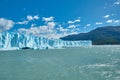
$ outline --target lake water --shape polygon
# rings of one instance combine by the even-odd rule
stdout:
[[[7,51],[0,51],[0,80],[120,80],[120,46],[94,46],[92,47],[86,47],[74,48],[60,49],[42,50],[25,50]]]

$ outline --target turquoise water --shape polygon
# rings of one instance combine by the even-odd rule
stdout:
[[[120,46],[92,46],[94,47],[89,47],[73,48],[49,50],[25,50],[7,51],[0,51],[0,80],[120,80]]]

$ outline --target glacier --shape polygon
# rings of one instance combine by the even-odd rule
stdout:
[[[7,50],[18,49],[18,50],[23,48],[24,47],[28,47],[34,49],[48,49],[46,48],[51,49],[62,48],[71,47],[75,47],[88,46],[92,46],[92,41],[88,40],[72,41],[66,41],[59,39],[51,39],[42,37],[34,36],[30,34],[19,33],[15,32],[3,32],[5,33],[0,33],[0,50]]]

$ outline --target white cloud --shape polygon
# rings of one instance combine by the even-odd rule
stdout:
[[[100,25],[104,23],[101,22],[96,22],[96,25]]]
[[[55,27],[56,25],[55,22],[47,22],[47,24],[42,26],[35,26],[35,24],[33,24],[31,25],[31,28],[28,29],[25,29],[25,28],[21,28],[18,31],[22,33],[22,32],[28,33],[29,34],[29,33],[32,33],[33,35],[42,36],[42,37],[52,38],[53,36],[50,36],[51,35],[55,34],[57,32],[55,31]],[[49,35],[49,36],[48,36]]]
[[[65,25],[64,24],[60,25],[62,24],[54,22],[54,17],[50,17],[46,18],[44,17],[43,16],[42,21],[44,21],[44,25],[37,26],[37,25],[33,23],[32,25],[31,23],[31,27],[27,29],[23,28],[18,29],[18,30],[20,33],[24,33],[24,32],[29,34],[33,34],[33,35],[42,37],[51,38],[58,38],[72,34],[77,34],[77,33],[79,30],[78,26],[80,25],[75,25],[71,24],[67,27],[61,27]],[[73,21],[75,22],[73,23],[77,22],[80,22],[80,20],[78,19]],[[34,19],[33,15],[28,21],[29,23],[29,20],[34,20],[33,17]]]
[[[59,39],[60,37],[67,36],[67,35],[71,35],[71,34],[78,34],[78,32],[76,30],[77,30],[77,28],[71,30],[67,28],[64,28],[60,26],[58,28],[55,28],[55,25],[52,25],[52,26],[48,24],[52,24],[50,23],[42,26],[38,26],[38,27],[37,26],[36,27],[32,27],[28,29],[22,28],[18,30],[20,32],[23,33],[24,32],[29,34],[32,33],[33,35],[40,36],[40,37],[46,37],[46,38],[56,38],[56,39]],[[53,24],[53,23],[52,23]],[[54,26],[54,27],[53,27]]]
[[[78,27],[74,25],[70,25],[70,26],[67,27],[69,28],[74,28]]]
[[[56,25],[55,22],[47,22],[45,25],[41,26],[36,26],[35,28],[35,26],[28,29],[22,28],[18,30],[20,33],[24,33],[24,32],[29,34],[32,33],[34,35],[48,38],[57,38],[58,40],[58,38],[72,34],[77,34],[77,30],[76,32],[77,28],[70,30],[72,29],[65,28],[60,25],[58,28],[55,28]]]
[[[13,27],[15,23],[11,20],[10,20],[4,18],[0,18],[0,32],[4,31],[9,30]]]
[[[59,27],[58,29],[62,32],[67,32],[69,30],[62,27]]]
[[[86,28],[91,26],[91,24],[86,24],[88,25],[84,26],[84,29],[86,29]]]
[[[33,18],[30,14],[29,16],[28,14],[27,19],[29,21],[33,20]]]
[[[73,21],[68,21],[69,24],[74,23]]]
[[[21,24],[27,25],[28,23],[28,21],[23,21],[21,22],[16,22],[16,24],[20,24],[23,25]]]
[[[22,33],[23,32],[30,33],[29,30],[30,29],[21,28],[17,30]]]
[[[54,28],[56,24],[54,23],[56,22],[48,22],[47,25],[49,28]]]
[[[80,22],[80,19],[77,19],[73,21],[68,21],[69,24],[73,24],[77,22]]]
[[[120,20],[114,20],[114,23],[120,23]]]
[[[35,27],[37,25],[33,23],[32,25],[31,23],[31,27]]]
[[[54,20],[54,16],[53,18],[52,16],[47,18],[43,17],[43,21],[47,22],[52,21]]]
[[[50,38],[54,37],[52,36],[56,37],[54,36],[59,34],[55,34],[57,33],[56,32],[55,28],[56,24],[53,20],[53,17],[51,17],[47,18],[43,17],[43,21],[45,21],[45,24],[41,26],[35,26],[37,25],[33,23],[32,25],[31,23],[31,28],[27,29],[23,28],[18,29],[19,32],[22,33],[24,32],[30,34],[30,33],[34,35],[39,36]],[[29,21],[34,20],[36,20],[40,18],[37,16],[27,16],[27,20]],[[60,36],[61,35],[59,35],[59,36]]]
[[[34,16],[28,15],[27,18],[28,21],[37,20],[39,19],[39,16],[37,15]]]
[[[109,18],[110,16],[111,15],[107,15],[103,16],[103,18]]]
[[[90,24],[85,25],[88,27],[92,25]]]
[[[15,24],[26,25],[30,22],[28,21],[37,20],[39,19],[39,16],[37,15],[33,15],[35,16],[28,15],[26,18],[27,20],[16,22],[17,23]]]
[[[118,0],[115,2],[114,3],[113,5],[120,5],[120,0]]]
[[[80,20],[78,19],[73,22],[80,22]]]
[[[69,34],[69,35],[78,34],[78,32],[74,31]]]
[[[114,21],[112,20],[107,20],[106,23],[112,23]]]
[[[36,20],[40,19],[39,18],[38,14],[37,16],[36,14],[33,18]]]

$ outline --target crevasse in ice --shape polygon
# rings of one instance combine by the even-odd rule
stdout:
[[[44,49],[48,48],[52,49],[57,48],[72,47],[76,47],[87,46],[91,46],[92,44],[92,42],[88,40],[89,41],[80,40],[82,41],[64,41],[60,39],[50,39],[42,37],[39,37],[31,35],[25,34],[14,32],[15,33],[9,32],[3,32],[5,33],[0,33],[0,49],[7,49],[5,50],[12,49],[20,49],[24,47],[27,47],[35,49]]]

